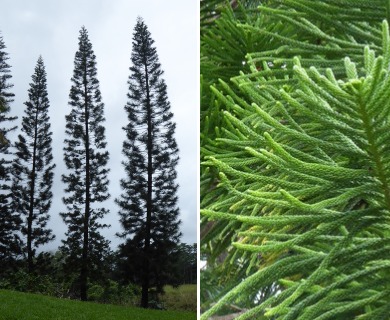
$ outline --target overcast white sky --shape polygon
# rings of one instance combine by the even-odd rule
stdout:
[[[74,65],[74,55],[78,48],[79,31],[82,26],[86,27],[97,61],[98,77],[103,100],[105,104],[106,134],[110,156],[110,190],[111,198],[105,205],[111,211],[105,220],[113,227],[101,233],[112,242],[113,249],[122,241],[114,235],[120,230],[118,209],[113,200],[121,193],[119,181],[124,175],[121,150],[125,134],[121,128],[126,124],[127,116],[124,110],[127,91],[133,30],[138,16],[143,18],[154,40],[168,88],[168,95],[177,126],[176,137],[179,147],[181,160],[178,167],[179,201],[182,222],[181,229],[183,234],[182,243],[196,243],[197,221],[197,145],[198,93],[197,89],[198,77],[198,0],[192,0],[48,0],[3,0],[0,13],[0,31],[9,54],[15,100],[11,107],[11,115],[17,115],[18,135],[27,97],[27,92],[38,57],[42,55],[46,67],[48,91],[50,102],[50,114],[53,136],[53,148],[54,160],[57,165],[55,173],[53,191],[54,195],[49,226],[58,237],[46,248],[56,250],[67,228],[58,214],[66,209],[62,202],[63,191],[65,187],[61,180],[61,173],[65,171],[63,161],[63,146],[65,126],[65,116],[70,110],[68,100]]]

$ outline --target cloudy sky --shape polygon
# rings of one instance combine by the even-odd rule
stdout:
[[[179,147],[181,160],[178,167],[179,201],[182,222],[181,229],[183,234],[182,242],[189,243],[196,242],[197,222],[197,133],[198,105],[197,77],[198,55],[197,41],[198,37],[198,0],[192,0],[55,0],[15,0],[2,1],[2,9],[0,13],[0,31],[9,54],[15,100],[11,107],[11,115],[20,116],[16,123],[19,127],[24,113],[24,103],[28,98],[27,92],[38,57],[42,55],[46,68],[51,122],[53,134],[53,146],[54,160],[57,166],[55,173],[53,191],[54,195],[49,226],[57,236],[56,240],[46,248],[50,250],[57,248],[67,228],[58,214],[66,209],[62,202],[63,191],[65,186],[61,181],[61,174],[65,169],[63,162],[63,147],[65,124],[65,116],[70,110],[68,103],[74,64],[74,55],[78,48],[78,38],[81,27],[86,26],[97,61],[98,78],[105,108],[106,124],[106,135],[110,157],[110,189],[111,199],[104,205],[111,210],[106,219],[112,227],[102,233],[111,241],[113,249],[121,242],[114,234],[120,230],[119,218],[114,200],[121,192],[118,181],[124,176],[121,149],[125,134],[121,128],[126,124],[127,117],[124,109],[127,99],[127,80],[129,73],[132,36],[137,17],[141,16],[148,27],[156,46],[168,88],[168,95],[177,126],[176,137]]]

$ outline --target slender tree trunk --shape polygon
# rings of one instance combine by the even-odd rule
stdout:
[[[146,229],[145,240],[143,268],[142,292],[141,305],[144,308],[148,308],[149,297],[148,296],[149,285],[150,255],[150,242],[152,207],[152,125],[150,101],[150,92],[148,78],[148,73],[146,61],[145,62],[146,87],[147,103],[147,127],[148,133],[147,145],[148,157],[147,176],[148,174],[147,183],[147,206]]]
[[[30,185],[30,193],[29,212],[27,220],[27,244],[28,266],[28,272],[30,275],[33,271],[34,266],[33,265],[32,237],[32,224],[33,220],[34,202],[35,189],[36,171],[36,160],[37,138],[37,128],[38,110],[35,116],[34,141],[33,148],[32,167]]]
[[[85,301],[88,299],[87,294],[88,268],[88,256],[89,234],[89,227],[90,205],[90,165],[89,144],[88,107],[88,100],[86,78],[84,85],[85,113],[85,139],[86,161],[86,187],[85,208],[83,230],[83,241],[82,258],[82,262],[80,276],[80,296],[81,300]]]

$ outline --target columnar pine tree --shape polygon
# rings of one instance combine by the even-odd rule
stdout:
[[[10,111],[10,104],[13,100],[14,95],[10,90],[13,86],[9,81],[11,77],[10,70],[10,66],[7,61],[9,55],[3,50],[6,48],[2,37],[0,37],[0,99],[2,106],[0,113],[0,134],[1,138],[0,143],[0,269],[4,271],[6,262],[12,260],[14,255],[20,253],[20,243],[19,238],[16,233],[19,229],[20,219],[18,215],[13,213],[10,209],[10,162],[9,148],[10,143],[7,137],[7,133],[16,128],[9,125],[17,117],[11,117],[8,115]]]
[[[43,58],[39,56],[28,92],[28,101],[25,102],[26,107],[24,116],[22,122],[22,134],[18,135],[18,140],[15,144],[16,152],[16,158],[13,165],[13,182],[12,186],[13,210],[21,216],[25,216],[26,220],[21,230],[23,235],[25,235],[27,240],[25,252],[27,253],[28,267],[29,274],[33,271],[33,259],[35,255],[35,248],[41,245],[53,240],[55,237],[50,229],[46,228],[47,223],[49,219],[49,210],[51,205],[52,195],[51,189],[53,181],[53,171],[55,167],[53,163],[52,148],[51,146],[52,142],[48,111],[50,104],[49,104],[46,81],[46,73]]]
[[[67,267],[80,275],[78,283],[81,300],[87,300],[87,288],[88,278],[96,277],[98,272],[102,270],[103,257],[109,253],[109,242],[100,235],[99,229],[109,226],[100,223],[99,219],[108,213],[108,209],[96,207],[96,204],[109,199],[107,175],[109,171],[107,164],[109,157],[108,151],[106,151],[105,129],[102,124],[105,120],[103,113],[104,105],[101,100],[101,95],[97,78],[96,59],[86,29],[82,27],[79,38],[79,48],[75,56],[75,65],[69,103],[72,108],[70,113],[66,117],[66,135],[64,153],[64,159],[69,173],[62,176],[63,182],[67,184],[66,192],[70,195],[62,199],[67,207],[67,212],[61,214],[64,221],[68,226],[67,239],[63,241],[62,251],[68,256]]]
[[[135,248],[129,252],[142,252],[138,259],[142,260],[141,276],[142,292],[141,306],[148,308],[148,289],[152,286],[162,289],[165,275],[170,264],[170,254],[180,238],[177,199],[176,166],[178,162],[178,148],[174,137],[175,125],[167,96],[167,86],[161,77],[163,73],[160,66],[154,42],[143,20],[138,17],[133,36],[133,46],[131,58],[132,64],[130,68],[128,102],[125,108],[128,115],[128,124],[124,129],[128,138],[123,142],[123,152],[128,160],[123,162],[127,177],[121,180],[121,186],[124,192],[116,201],[120,208],[120,220],[124,230],[121,236],[127,239],[127,244]]]

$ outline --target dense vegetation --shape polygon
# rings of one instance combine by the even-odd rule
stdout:
[[[28,292],[39,293],[54,297],[79,299],[79,292],[77,286],[75,289],[72,276],[78,277],[64,269],[65,257],[61,251],[58,251],[54,254],[45,252],[38,254],[34,261],[35,268],[33,273],[29,273],[26,268],[27,260],[21,260],[10,270],[6,273],[4,272],[0,280],[0,288]],[[121,265],[119,250],[111,258],[111,260],[106,261],[107,266],[101,278],[97,279],[89,278],[87,295],[89,300],[94,302],[139,306],[141,298],[141,289],[140,285],[129,281],[124,275],[127,271],[127,265]],[[174,289],[174,293],[181,292],[183,286],[196,284],[196,245],[190,246],[180,245],[177,253],[178,259],[173,265],[168,283],[172,284]],[[150,299],[149,303],[151,308],[170,308],[169,304],[167,305],[161,304],[161,300],[165,299],[164,293],[157,291],[155,287],[149,290]],[[184,296],[192,295],[192,299],[196,299],[196,288],[195,291],[185,292]],[[184,310],[188,310],[185,303],[183,303]],[[112,268],[108,273],[108,267]],[[193,307],[192,311],[196,311]]]
[[[387,319],[390,313],[389,270],[390,162],[388,140],[390,125],[389,83],[390,51],[389,32],[390,2],[381,0],[337,1],[332,0],[256,1],[245,0],[228,3],[220,1],[201,1],[201,71],[202,75],[201,138],[202,167],[201,172],[202,257],[208,262],[201,276],[202,320],[223,312],[240,319]]]

